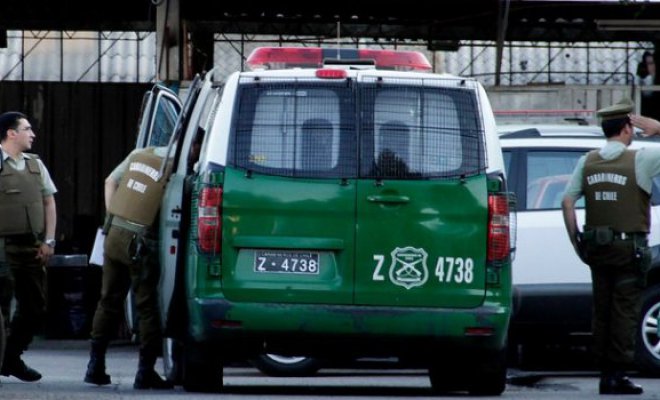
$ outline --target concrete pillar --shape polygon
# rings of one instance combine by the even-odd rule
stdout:
[[[157,54],[156,58],[157,64],[157,72],[156,77],[157,81],[176,82],[183,80],[182,56],[183,40],[180,6],[180,0],[164,0],[157,5],[156,14],[156,28]]]
[[[186,65],[184,79],[191,80],[196,74],[206,72],[213,68],[214,54],[214,36],[211,31],[204,29],[195,29],[189,31],[186,36],[187,40],[186,50],[187,49],[184,65]]]

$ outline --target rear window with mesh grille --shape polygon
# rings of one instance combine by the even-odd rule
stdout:
[[[232,132],[230,163],[238,167],[265,174],[294,177],[402,179],[444,178],[476,174],[485,170],[484,135],[475,90],[408,83],[404,82],[384,85],[373,83],[279,80],[271,82],[246,83],[240,84]]]

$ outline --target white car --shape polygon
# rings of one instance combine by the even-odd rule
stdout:
[[[509,189],[517,194],[517,246],[513,269],[514,299],[514,313],[510,330],[510,347],[521,347],[521,357],[543,344],[588,343],[591,338],[591,280],[589,268],[577,257],[566,234],[560,205],[564,192],[578,159],[587,151],[600,147],[606,142],[601,129],[596,126],[564,126],[533,126],[499,127],[500,137],[507,170]],[[653,263],[644,295],[638,334],[638,362],[640,369],[656,373],[660,372],[660,340],[658,327],[660,309],[660,178],[655,177],[652,198],[652,224],[649,242],[653,252]],[[631,149],[660,145],[660,141],[642,138],[634,140]],[[578,203],[578,222],[580,227],[584,222],[583,198]]]

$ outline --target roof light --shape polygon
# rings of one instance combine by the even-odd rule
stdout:
[[[376,50],[368,49],[361,49],[357,51],[360,59],[375,59],[376,67],[380,69],[390,69],[406,71],[432,71],[432,66],[422,53],[415,51]]]
[[[324,69],[318,69],[316,72],[316,77],[323,79],[343,79],[347,77],[347,73],[346,70],[340,69],[336,69],[326,68]]]
[[[325,60],[342,60],[344,65],[350,65],[350,60],[359,60],[356,64],[364,65],[364,60],[374,60],[377,69],[385,69],[407,71],[432,71],[432,66],[421,52],[413,51],[380,50],[370,49],[326,49],[315,47],[301,47],[297,48],[287,47],[261,47],[254,50],[247,59],[247,64],[250,69],[279,69],[300,67],[301,68],[322,68]]]
[[[318,68],[322,67],[323,56],[321,48],[309,48],[303,47],[299,48],[283,47],[259,47],[252,52],[246,61],[248,66],[252,69],[280,69],[300,67],[313,68]]]

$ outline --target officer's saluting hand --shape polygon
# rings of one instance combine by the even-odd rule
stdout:
[[[631,114],[630,119],[633,125],[638,128],[642,129],[642,135],[646,137],[660,134],[660,121],[649,117],[638,115]]]

